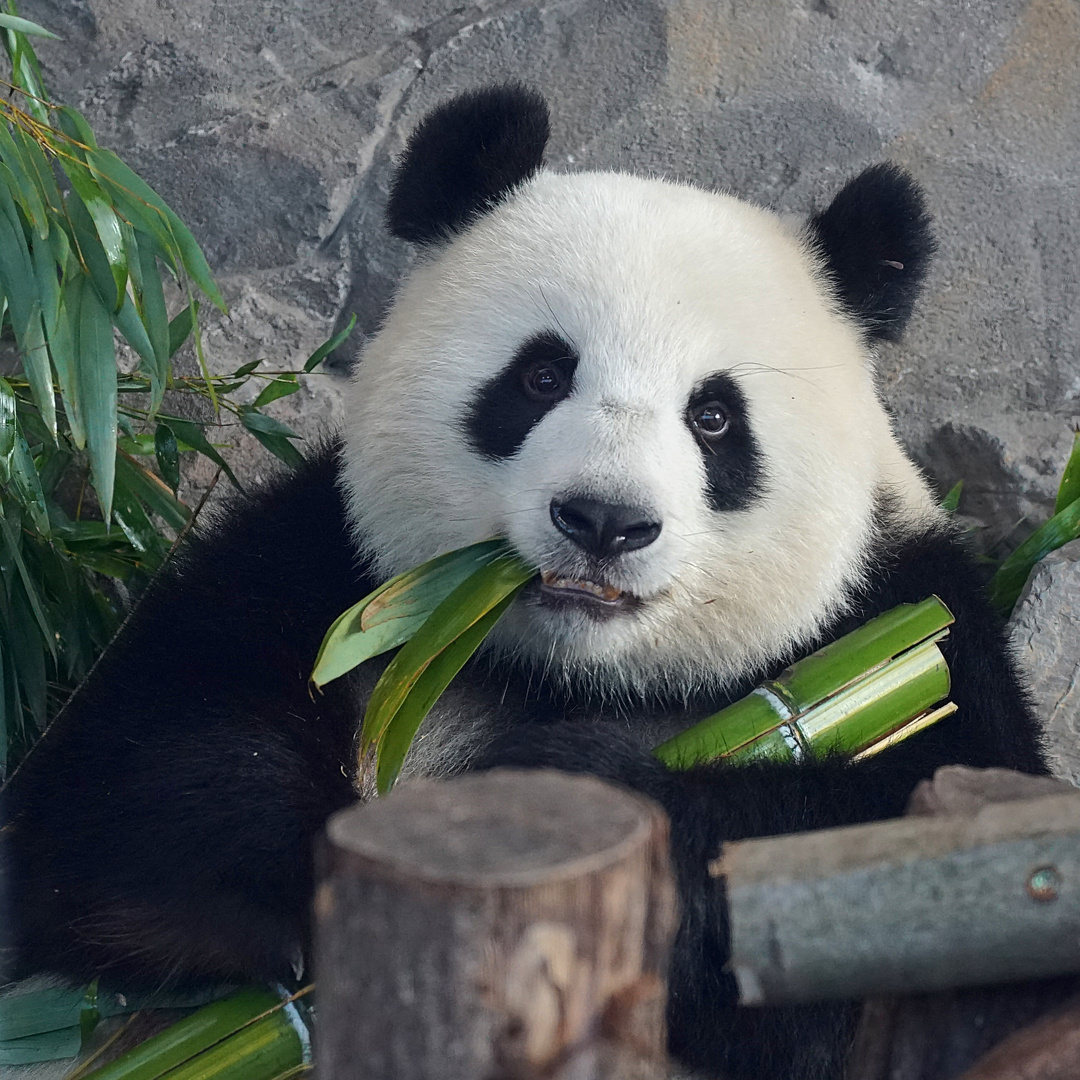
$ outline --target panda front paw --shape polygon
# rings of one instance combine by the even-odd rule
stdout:
[[[548,768],[566,772],[588,774],[626,786],[655,800],[673,817],[682,815],[686,798],[678,777],[638,744],[619,733],[600,725],[559,722],[549,724],[523,723],[496,736],[472,762],[471,769],[484,770],[496,767]]]

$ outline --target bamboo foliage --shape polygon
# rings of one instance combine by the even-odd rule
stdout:
[[[30,39],[56,36],[18,15],[12,2],[0,14],[0,40],[10,68],[0,106],[0,318],[19,355],[15,366],[0,366],[0,771],[28,747],[65,693],[81,679],[114,632],[123,612],[122,597],[138,591],[161,565],[192,514],[178,496],[181,454],[195,452],[210,459],[236,483],[209,430],[225,422],[246,432],[291,466],[301,462],[294,430],[261,410],[299,389],[298,371],[259,371],[258,359],[225,376],[210,375],[200,333],[200,304],[207,301],[224,311],[225,303],[196,240],[165,201],[111,151],[99,146],[91,128],[74,108],[50,103]],[[187,419],[164,408],[166,392],[190,394],[208,401],[215,419],[208,424]],[[180,378],[173,370],[173,356],[189,341],[194,347],[200,375]],[[254,378],[262,387],[250,404],[240,404],[233,395]],[[304,365],[308,372],[351,331],[351,324]],[[138,359],[132,371],[117,369],[119,344]]]
[[[310,1003],[311,984],[291,994],[284,990],[250,987],[226,994],[120,994],[98,988],[97,981],[84,989],[70,990],[52,986],[20,986],[0,1000],[0,1066],[30,1064],[73,1057],[86,1046],[100,1019],[150,1010],[199,1007],[191,1013],[103,1065],[123,1027],[117,1030],[67,1075],[67,1080],[276,1080],[311,1070]]]
[[[1001,563],[990,584],[990,600],[999,612],[1007,618],[1015,605],[1034,566],[1049,553],[1080,537],[1080,429],[1074,432],[1072,449],[1059,485],[1053,516],[1041,526]]]

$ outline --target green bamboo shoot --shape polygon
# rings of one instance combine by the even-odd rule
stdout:
[[[298,995],[285,999],[269,990],[250,988],[201,1008],[102,1067],[83,1076],[84,1080],[195,1080],[268,1080],[311,1059],[307,1032],[293,1002]]]
[[[832,753],[858,754],[905,728],[909,735],[922,728],[908,727],[948,696],[950,683],[948,667],[936,643],[945,636],[954,616],[936,596],[917,604],[899,606],[789,667],[778,678],[766,682],[747,696],[657,747],[654,753],[672,768],[683,768],[720,758],[736,764],[765,759],[791,761]],[[945,714],[936,710],[935,721]]]

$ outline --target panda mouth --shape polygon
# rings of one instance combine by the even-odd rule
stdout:
[[[541,573],[540,590],[542,597],[561,602],[596,605],[609,610],[617,610],[631,605],[634,598],[629,594],[609,584],[595,582],[589,579],[564,577],[553,571],[545,571]]]

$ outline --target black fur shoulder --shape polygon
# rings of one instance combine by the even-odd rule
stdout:
[[[209,976],[247,970],[282,977],[282,957],[299,956],[310,882],[310,841],[328,814],[354,797],[347,776],[356,719],[346,692],[332,686],[324,696],[309,693],[307,681],[323,631],[338,614],[372,588],[349,544],[332,447],[296,473],[281,477],[265,489],[236,498],[209,526],[200,528],[150,589],[92,674],[19,770],[8,792],[2,848],[14,912],[7,928],[22,944],[7,966],[14,977],[44,969],[86,979],[110,974],[132,986],[171,970]]]

